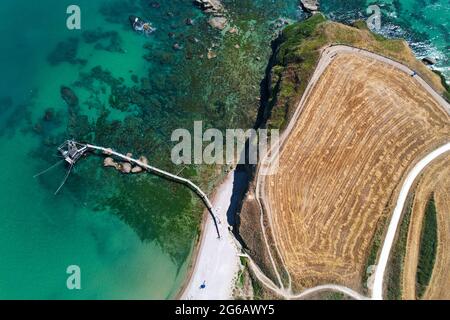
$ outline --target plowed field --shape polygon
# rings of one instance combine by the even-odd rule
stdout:
[[[389,210],[385,210],[396,198],[396,189],[412,165],[428,152],[450,140],[450,120],[448,115],[427,91],[422,88],[414,78],[390,65],[356,53],[340,53],[330,63],[312,90],[294,127],[284,142],[280,153],[279,170],[275,175],[262,177],[262,196],[271,221],[274,237],[294,282],[297,286],[308,287],[325,283],[340,283],[359,290],[361,278],[377,224],[383,214],[389,214]]]

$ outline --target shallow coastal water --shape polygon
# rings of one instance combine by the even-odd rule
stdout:
[[[201,217],[202,207],[198,200],[183,187],[150,175],[128,176],[102,168],[102,157],[91,156],[78,164],[60,194],[53,196],[67,169],[62,163],[46,174],[35,179],[33,175],[58,161],[55,150],[59,143],[70,137],[115,148],[120,151],[146,155],[153,164],[174,172],[180,171],[170,161],[170,133],[177,127],[191,128],[193,120],[204,120],[206,126],[224,127],[251,126],[258,107],[259,84],[263,76],[267,58],[270,53],[269,21],[284,16],[296,19],[298,12],[294,1],[282,4],[228,1],[227,5],[235,11],[234,22],[242,31],[242,35],[224,40],[220,32],[210,28],[204,15],[187,0],[161,2],[160,8],[153,8],[150,1],[78,1],[82,15],[82,30],[70,32],[65,26],[67,2],[45,0],[37,4],[21,1],[2,1],[0,29],[4,35],[0,60],[3,80],[0,84],[0,160],[4,167],[0,175],[1,192],[0,231],[0,298],[64,299],[173,298],[184,278]],[[158,31],[149,37],[136,34],[129,29],[128,14],[136,14],[152,21]],[[66,287],[66,267],[73,264],[80,266],[82,290],[69,291]],[[212,187],[197,177],[202,168],[193,166],[184,169],[182,175],[196,179],[207,189]],[[79,102],[71,106],[61,95],[61,86],[69,87]],[[23,21],[32,21],[32,28],[17,27],[18,16]],[[207,48],[217,51],[217,59],[206,60]],[[194,26],[185,25],[185,18],[194,19]],[[178,42],[184,49],[177,51],[171,47]],[[241,50],[232,47],[240,42]]]
[[[193,120],[203,120],[205,127],[226,128],[247,128],[253,125],[258,110],[260,87],[270,52],[270,42],[277,30],[276,18],[303,19],[296,0],[281,1],[259,0],[224,0],[233,24],[240,29],[239,35],[224,34],[207,26],[207,17],[188,0],[160,1],[160,7],[152,6],[153,1],[99,1],[77,0],[82,12],[82,30],[70,32],[65,26],[67,2],[58,0],[30,1],[4,0],[0,5],[0,30],[3,34],[0,67],[2,78],[0,86],[0,161],[3,169],[0,173],[0,298],[66,299],[173,298],[184,278],[201,217],[202,207],[198,200],[183,187],[150,175],[128,176],[102,167],[102,157],[91,156],[80,162],[59,195],[53,196],[67,169],[63,164],[35,180],[33,175],[58,161],[55,151],[58,144],[70,137],[148,157],[151,163],[172,172],[180,172],[181,168],[170,163],[170,133],[178,127],[191,129]],[[351,20],[364,11],[362,2],[352,1],[345,7],[335,1],[323,1],[326,13],[338,19]],[[149,38],[133,33],[128,24],[128,14],[138,15],[152,21],[158,30]],[[192,165],[182,169],[181,174],[192,179],[210,191],[213,183],[201,179],[210,168]],[[73,264],[80,265],[82,290],[69,291],[66,287],[66,267]],[[424,46],[434,45],[437,51],[448,46],[448,40],[437,31],[434,37],[428,34]],[[61,86],[68,87],[78,97],[78,104],[70,105],[61,97]],[[401,28],[414,35],[414,28],[405,18]],[[217,58],[207,59],[208,48],[216,53]],[[440,60],[439,66],[448,70],[448,61]],[[192,27],[185,23],[187,17],[194,20]],[[182,46],[181,50],[172,49],[175,42]],[[30,20],[30,29],[22,24]],[[422,38],[412,38],[415,44]]]
[[[121,25],[107,24],[99,13],[101,2],[79,1],[83,17],[83,28],[90,30],[100,27],[120,33],[120,38],[129,55],[119,56],[117,52],[97,49],[79,39],[82,33],[65,29],[65,11],[67,4],[60,1],[48,1],[37,4],[26,1],[4,1],[0,6],[2,21],[0,25],[3,36],[1,59],[2,80],[1,84],[0,133],[1,161],[4,165],[0,177],[1,190],[0,233],[0,298],[67,299],[168,298],[175,294],[183,278],[185,270],[184,260],[175,261],[156,240],[143,241],[134,229],[110,209],[96,207],[103,199],[99,193],[106,190],[90,183],[95,180],[98,185],[109,185],[108,177],[96,177],[94,171],[102,166],[100,160],[87,163],[76,170],[61,194],[55,197],[53,193],[63,177],[66,169],[62,164],[40,178],[34,180],[33,175],[59,160],[54,155],[55,145],[67,136],[67,107],[59,94],[61,85],[71,86],[80,76],[80,72],[101,64],[117,77],[126,77],[129,83],[129,69],[138,76],[145,74],[146,62],[142,57],[142,39],[125,30]],[[70,292],[66,287],[66,267],[73,264],[81,267],[82,290]],[[66,53],[49,62],[49,56],[62,40],[68,47]],[[78,43],[76,57],[84,57],[88,62],[84,65],[71,61],[74,57],[70,51],[72,42]],[[77,92],[80,101],[93,101],[94,89]],[[78,169],[94,176],[85,178],[88,185],[77,188],[76,180],[84,178]],[[89,115],[89,121],[95,120],[96,114],[80,103],[80,113]],[[33,21],[29,29],[16,26],[19,21]],[[124,119],[124,114],[116,111],[111,118]],[[161,188],[160,193],[170,199],[169,191]],[[190,249],[190,241],[186,239],[186,249]],[[190,195],[181,192],[188,201]],[[85,194],[90,194],[90,202],[86,199]],[[115,173],[105,172],[113,177]],[[47,119],[43,120],[48,109]]]

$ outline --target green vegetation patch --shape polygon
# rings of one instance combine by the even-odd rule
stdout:
[[[445,99],[449,102],[450,102],[450,85],[446,82],[446,78],[444,76],[441,72],[437,70],[433,70],[433,72],[437,74],[440,77],[441,81],[442,84],[446,91],[443,92],[443,95]]]
[[[365,20],[357,20],[353,22],[353,26],[358,29],[363,30],[370,30],[367,25],[367,24]]]
[[[275,53],[271,63],[271,68],[269,80],[269,95],[267,103],[267,123],[269,128],[278,129],[283,129],[286,125],[294,110],[294,106],[300,99],[303,94],[320,58],[320,49],[329,44],[337,45],[338,44],[358,47],[400,60],[409,52],[403,41],[396,39],[392,40],[371,32],[363,21],[356,21],[352,27],[329,21],[321,14],[316,14],[306,20],[287,26],[275,43]]]
[[[280,38],[276,52],[274,61],[272,63],[270,90],[268,105],[270,116],[268,123],[269,128],[281,129],[285,127],[289,116],[291,107],[299,98],[306,88],[308,80],[313,73],[320,55],[318,50],[325,45],[326,41],[324,35],[316,32],[317,26],[327,20],[322,14],[317,14],[302,22],[291,25],[285,28]]]
[[[254,274],[250,273],[252,289],[253,289],[253,300],[264,300],[266,293],[265,295],[265,290],[263,286],[261,285],[259,281]]]
[[[247,267],[248,269],[248,264],[247,259],[241,256],[240,257],[240,262],[242,266],[241,270],[238,273],[237,279],[236,281],[236,285],[238,288],[242,288],[244,287],[245,279],[245,274]]]
[[[411,216],[412,212],[414,195],[412,195],[408,200],[406,204],[406,208],[403,217],[401,221],[398,237],[393,247],[390,260],[389,268],[387,272],[387,299],[392,300],[402,300],[402,278],[404,263],[406,252],[407,240]]]
[[[376,264],[379,250],[382,244],[383,238],[383,233],[385,228],[386,220],[386,215],[384,215],[380,220],[377,225],[377,228],[374,236],[372,241],[372,245],[366,262],[365,269],[366,273],[363,273],[363,277],[362,282],[365,289],[367,289],[366,285],[369,275],[366,270],[371,266]],[[386,213],[387,207],[387,206],[386,206],[385,211]]]
[[[324,300],[344,300],[346,297],[343,293],[339,292],[329,292],[324,296]]]
[[[416,293],[418,298],[422,297],[430,281],[435,261],[437,248],[437,219],[436,208],[434,199],[434,195],[432,195],[427,204],[423,224],[420,243],[418,267],[416,277]]]

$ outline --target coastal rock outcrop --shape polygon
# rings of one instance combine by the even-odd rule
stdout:
[[[124,162],[119,164],[119,170],[124,173],[130,173],[132,169],[132,168],[131,164],[127,162]]]
[[[143,163],[143,164],[148,165],[148,159],[144,156],[140,156],[138,160]]]
[[[433,65],[437,63],[436,59],[432,57],[425,57],[422,59],[422,63],[423,62],[427,65]]]
[[[108,148],[104,150],[103,153],[103,154],[107,155],[111,155],[112,153],[112,149],[110,148]]]
[[[231,28],[231,30],[230,28],[228,32],[232,34],[239,34],[239,29],[235,26]]]
[[[212,27],[217,29],[222,30],[227,26],[228,20],[224,15],[225,11],[224,7],[220,0],[195,0],[195,4],[201,8],[205,12],[213,15],[208,22]]]
[[[224,8],[220,0],[195,0],[195,4],[197,4],[205,13],[222,14],[224,10]]]
[[[113,167],[117,169],[117,163],[113,160],[114,159],[110,157],[106,157],[104,160],[104,167]]]
[[[213,51],[211,50],[213,49],[208,49],[207,58],[209,59],[213,59],[217,57],[217,54]]]
[[[320,9],[320,5],[319,0],[301,0],[301,5],[303,10],[309,13],[313,13],[311,14],[317,13]]]
[[[117,162],[111,157],[106,157],[104,160],[104,167],[113,167],[117,170],[121,172],[126,174],[131,173],[140,173],[144,171],[144,170],[141,166],[135,165],[137,166],[132,166],[132,164],[128,162]],[[138,159],[143,163],[148,165],[148,161],[146,157],[142,156]],[[128,157],[132,157],[132,153],[127,153],[126,156]]]
[[[138,166],[136,166],[132,168],[131,172],[134,173],[139,173],[143,171],[142,167]]]
[[[223,17],[211,17],[208,22],[213,28],[217,28],[217,29],[221,30],[225,29],[226,26],[228,21],[227,18]]]
[[[60,90],[61,95],[62,99],[66,102],[69,107],[74,107],[78,106],[79,102],[78,98],[74,92],[73,91],[73,90],[68,87],[64,86],[62,86]]]

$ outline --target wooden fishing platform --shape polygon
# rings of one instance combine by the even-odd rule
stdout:
[[[190,180],[168,172],[150,165],[139,160],[115,151],[109,148],[88,144],[79,143],[74,140],[68,140],[58,147],[58,150],[64,159],[71,166],[63,182],[56,192],[55,194],[59,191],[67,178],[72,168],[79,159],[89,151],[101,151],[103,155],[113,156],[140,167],[150,172],[185,185],[189,187],[202,201],[207,208],[212,218],[215,225],[217,234],[219,239],[221,238],[217,223],[217,219],[214,213],[213,206],[205,192]]]

